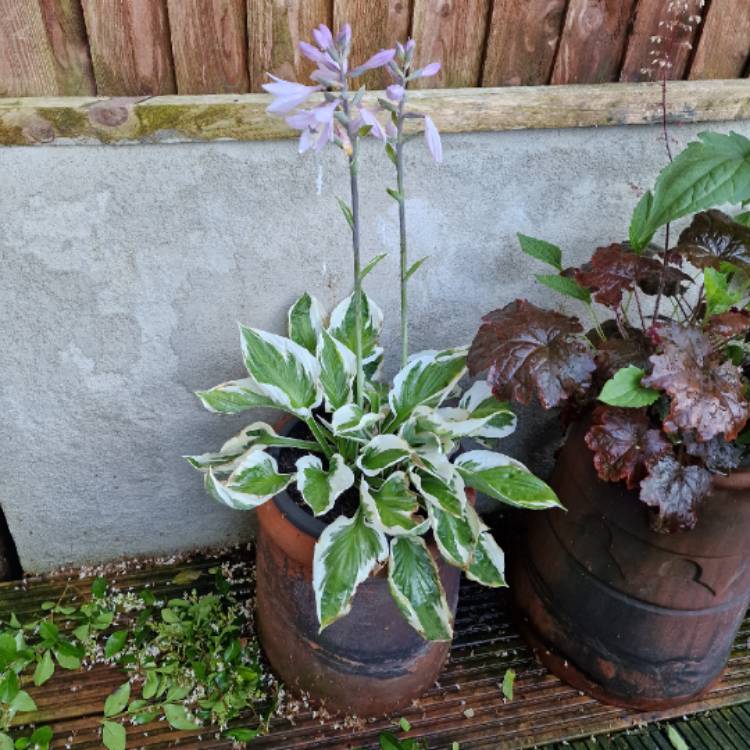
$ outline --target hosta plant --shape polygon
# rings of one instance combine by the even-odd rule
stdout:
[[[640,499],[653,510],[652,527],[663,532],[694,527],[701,502],[711,490],[711,473],[728,473],[739,465],[748,450],[750,350],[747,337],[750,330],[750,231],[747,212],[730,217],[715,207],[724,204],[740,204],[750,199],[750,141],[737,134],[703,133],[670,163],[637,205],[630,226],[629,241],[597,248],[589,261],[579,268],[563,268],[561,249],[550,243],[519,234],[522,251],[554,268],[554,273],[536,276],[539,282],[581,303],[594,324],[587,333],[578,318],[541,308],[521,299],[486,315],[469,352],[469,367],[475,373],[489,368],[488,382],[497,397],[527,403],[534,395],[545,409],[567,404],[566,414],[581,410],[591,422],[585,437],[599,478],[639,489]],[[675,243],[670,242],[670,222],[694,213]],[[664,226],[664,245],[652,245],[652,237]],[[609,318],[600,323],[602,310]]]
[[[235,509],[250,510],[289,490],[314,515],[328,521],[314,548],[313,586],[321,630],[348,613],[358,586],[375,571],[387,565],[389,590],[407,621],[427,640],[449,640],[452,635],[451,613],[427,539],[432,538],[444,560],[486,586],[505,586],[503,553],[469,501],[467,487],[474,488],[503,503],[528,508],[548,508],[559,504],[552,490],[513,458],[485,449],[458,452],[462,437],[492,442],[513,432],[516,419],[507,404],[496,401],[483,381],[472,386],[458,398],[459,384],[466,372],[467,347],[409,355],[404,346],[402,367],[390,386],[380,381],[382,312],[362,289],[362,281],[380,257],[360,266],[359,147],[361,137],[376,135],[395,167],[397,187],[388,191],[399,207],[400,227],[402,330],[405,340],[407,325],[406,284],[422,262],[407,263],[403,151],[407,137],[403,126],[407,119],[423,120],[430,151],[438,162],[443,154],[433,121],[406,107],[409,82],[437,72],[438,64],[413,68],[414,42],[379,51],[360,66],[349,65],[351,33],[347,26],[336,37],[323,25],[314,31],[315,45],[302,43],[301,51],[318,65],[311,86],[277,80],[266,87],[275,98],[268,111],[287,116],[287,123],[301,131],[300,152],[332,143],[346,155],[351,185],[351,204],[340,203],[351,232],[354,264],[354,291],[326,316],[315,298],[305,293],[289,309],[287,337],[240,325],[242,353],[249,376],[197,394],[210,411],[231,414],[264,406],[278,410],[298,420],[295,431],[284,433],[263,422],[253,422],[216,452],[188,458],[205,476],[205,486],[214,499]],[[386,65],[395,81],[379,104],[367,102],[354,81],[366,70]],[[278,466],[284,451],[296,451],[296,460],[286,472]],[[312,109],[300,109],[313,94],[320,97]]]

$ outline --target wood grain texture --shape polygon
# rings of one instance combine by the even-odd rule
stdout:
[[[566,0],[529,0],[523,3],[516,0],[494,0],[483,70],[482,86],[516,85],[541,85],[549,82],[565,12]]]
[[[245,0],[168,0],[169,24],[177,90],[181,94],[242,93],[249,91],[248,50]]]
[[[416,63],[421,66],[436,60],[442,64],[441,73],[429,79],[423,79],[416,82],[417,88],[476,86],[480,84],[482,62],[484,55],[484,42],[489,18],[490,0],[414,0],[412,35],[416,42]]]
[[[52,50],[46,31],[40,7],[35,0],[0,0],[0,96],[40,96],[58,94],[58,87]]]
[[[631,32],[628,38],[626,51],[620,75],[621,81],[640,81],[661,80],[665,74],[667,79],[683,79],[692,53],[693,45],[700,32],[701,0],[681,0],[677,2],[666,3],[662,0],[639,0]]]
[[[551,80],[551,84],[600,83],[617,80],[635,0],[570,0]]]
[[[95,94],[95,84],[86,31],[80,0],[38,0],[51,50],[57,84],[56,93],[60,95],[80,96]]]
[[[310,72],[314,69],[314,65],[300,54],[297,45],[300,40],[311,41],[311,30],[321,23],[332,25],[332,0],[247,0],[247,16],[249,47],[250,91],[259,92],[263,83],[268,82],[267,71],[287,80],[307,81]]]
[[[738,77],[748,73],[747,66],[750,55],[750,3],[746,0],[712,0],[705,18],[703,31],[698,42],[689,74],[690,79],[721,79]]]
[[[412,11],[412,0],[383,0],[377,3],[370,0],[334,0],[334,25],[339,28],[348,21],[353,27],[352,53],[351,58],[353,65],[361,64],[372,54],[380,49],[393,47],[396,41],[405,42],[409,34]],[[368,89],[383,88],[393,81],[386,71],[382,69],[368,72],[361,79]]]
[[[41,143],[149,143],[230,140],[246,141],[297,137],[297,133],[286,126],[283,120],[265,113],[271,97],[263,94],[200,96],[166,96],[147,98],[38,98],[0,100],[0,145],[33,145]],[[426,90],[412,92],[411,100],[415,109],[431,116],[443,132],[468,132],[661,123],[661,86],[657,83],[618,83],[618,84]],[[750,79],[727,81],[676,81],[670,84],[667,105],[667,121],[677,123],[750,119]],[[374,104],[378,92],[371,92],[364,101]],[[421,128],[421,120],[411,122],[412,128]]]
[[[176,89],[172,60],[166,0],[83,0],[83,7],[98,95],[127,96],[154,95],[174,93]]]

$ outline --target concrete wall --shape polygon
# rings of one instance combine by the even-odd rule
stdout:
[[[299,158],[292,142],[106,147],[39,147],[0,149],[0,298],[3,322],[0,328],[0,477],[0,499],[26,570],[39,571],[67,562],[97,561],[127,555],[168,552],[241,540],[251,533],[253,516],[218,507],[205,497],[199,476],[179,456],[216,448],[249,420],[208,414],[191,392],[243,374],[235,320],[282,332],[288,305],[307,289],[329,306],[350,290],[348,237],[333,196],[347,194],[346,176],[333,151],[318,166],[313,157]],[[422,142],[409,147],[409,224],[412,257],[432,256],[412,285],[413,348],[435,348],[468,342],[482,313],[520,296],[555,304],[549,292],[532,285],[532,273],[543,270],[518,251],[513,234],[521,231],[559,242],[569,265],[581,262],[596,245],[624,238],[637,186],[649,186],[666,159],[658,128],[633,127],[590,130],[509,132],[445,137],[445,164],[432,166]],[[366,256],[385,250],[391,254],[369,277],[368,290],[385,310],[389,375],[393,371],[397,325],[397,214],[383,187],[391,182],[389,164],[370,143],[362,162]],[[543,470],[548,421],[528,418],[510,450]],[[674,127],[671,134],[683,144],[704,128]],[[731,127],[750,136],[750,121]]]

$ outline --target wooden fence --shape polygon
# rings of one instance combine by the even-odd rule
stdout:
[[[355,27],[355,61],[366,52],[412,35],[418,43],[421,61],[442,60],[443,70],[428,86],[455,87],[589,83],[652,80],[660,75],[669,38],[670,79],[723,79],[747,76],[750,51],[750,0],[455,0],[0,0],[0,96],[142,96],[172,94],[240,93],[260,90],[267,70],[291,79],[305,76],[309,69],[295,47],[319,21],[337,26],[347,20]],[[380,72],[369,74],[368,85],[378,87],[385,83]]]

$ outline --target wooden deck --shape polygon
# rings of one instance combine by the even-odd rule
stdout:
[[[723,680],[702,700],[680,709],[642,714],[603,705],[565,685],[539,666],[516,632],[509,617],[507,595],[468,584],[463,587],[457,619],[457,635],[449,663],[434,688],[403,715],[412,725],[410,736],[428,739],[430,750],[449,749],[456,741],[462,750],[526,748],[550,743],[553,748],[651,748],[676,749],[662,721],[678,719],[674,725],[690,749],[750,748],[750,708],[739,705],[750,700],[750,618],[743,624]],[[78,749],[102,747],[97,733],[105,697],[123,680],[115,669],[97,668],[89,672],[64,672],[40,688],[28,688],[41,710],[34,720],[52,725],[55,735],[52,747]],[[309,710],[274,722],[272,734],[251,744],[256,750],[332,750],[336,748],[375,748],[380,731],[396,731],[399,716],[370,721],[362,730],[342,728],[339,721],[315,719]],[[0,585],[0,612],[35,616],[42,601],[58,598],[67,584],[67,596],[86,596],[92,580],[75,576]],[[128,727],[128,748],[229,748],[232,743],[204,730],[202,734],[171,731],[162,721],[145,727]],[[150,588],[156,595],[174,597],[189,587],[174,584],[175,575],[183,569],[204,570],[216,564],[215,560],[200,561],[138,570],[115,577],[120,590]],[[517,671],[514,701],[504,701],[500,686],[507,668]],[[211,576],[205,575],[189,586],[205,593],[210,587]],[[252,596],[251,590],[237,590],[243,596]],[[682,718],[705,711],[695,718]]]

